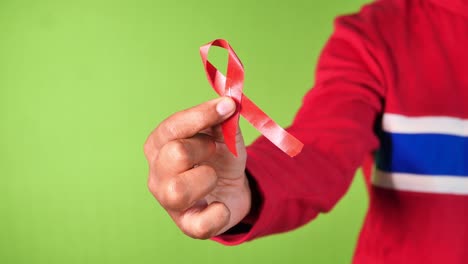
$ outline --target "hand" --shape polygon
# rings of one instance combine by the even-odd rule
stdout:
[[[235,112],[235,104],[233,100],[227,97],[222,97],[174,114],[162,122],[149,136],[144,147],[146,157],[149,163],[149,173],[148,186],[153,195],[166,210],[180,229],[191,238],[206,239],[224,232],[238,223],[248,214],[251,204],[251,194],[247,178],[245,174],[246,152],[242,136],[240,132],[236,135],[238,158],[232,154],[224,143],[220,124]]]

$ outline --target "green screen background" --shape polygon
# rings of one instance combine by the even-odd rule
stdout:
[[[280,124],[286,126],[291,122],[304,94],[313,84],[313,74],[318,55],[333,29],[333,20],[337,15],[357,11],[365,0],[291,1],[189,1],[131,0],[38,1],[0,0],[0,263],[301,263],[349,263],[368,201],[362,177],[357,177],[347,195],[332,212],[293,232],[264,238],[236,247],[225,247],[210,241],[192,240],[181,233],[146,189],[147,165],[141,148],[149,132],[169,114],[216,97],[205,77],[198,50],[199,46],[219,37],[229,40],[244,64],[246,70],[245,93]],[[241,126],[247,142],[252,142],[259,134],[243,120]],[[213,59],[223,64],[219,55]]]

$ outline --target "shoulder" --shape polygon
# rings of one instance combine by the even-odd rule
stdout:
[[[334,23],[335,29],[335,33],[353,33],[357,35],[361,35],[363,37],[370,38],[374,36],[378,36],[382,37],[390,31],[394,31],[399,29],[394,26],[406,18],[406,11],[409,7],[404,3],[411,1],[397,0],[380,0],[363,6],[357,13],[342,15],[336,18]]]

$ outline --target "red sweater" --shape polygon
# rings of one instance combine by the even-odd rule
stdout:
[[[358,167],[371,157],[376,157],[376,169],[366,175],[370,198],[370,204],[354,257],[354,263],[468,263],[468,0],[381,0],[366,6],[357,14],[340,17],[336,20],[335,31],[325,46],[317,67],[315,87],[305,96],[302,106],[289,130],[305,144],[303,152],[294,158],[290,158],[276,148],[264,138],[260,138],[248,148],[247,169],[256,183],[260,200],[257,217],[249,230],[239,234],[226,234],[214,239],[228,245],[235,245],[262,236],[294,229],[313,219],[320,213],[329,211],[346,192]]]

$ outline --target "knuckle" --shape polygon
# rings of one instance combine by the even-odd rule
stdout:
[[[204,187],[208,188],[210,185],[213,189],[214,188],[218,180],[217,174],[216,170],[212,167],[208,165],[202,165],[198,167],[197,166],[198,171],[197,172],[199,176],[203,176],[203,181]]]
[[[183,179],[178,177],[170,180],[166,188],[166,190],[160,201],[164,206],[176,210],[183,210],[188,206],[190,197]]]
[[[207,221],[197,221],[193,226],[193,231],[192,229],[193,235],[194,237],[200,239],[209,239],[212,235],[212,231],[211,224]]]
[[[222,210],[218,216],[216,217],[217,221],[221,222],[224,224],[222,225],[227,225],[229,221],[230,217],[231,219],[231,214],[230,210]]]
[[[149,137],[148,138],[144,144],[143,148],[145,156],[148,157],[150,157],[152,152],[153,152],[153,148],[154,149],[152,137],[151,136]]]
[[[186,227],[181,227],[182,232],[188,236],[195,239],[208,239],[212,237],[212,234],[210,226],[203,221],[195,221],[190,224],[190,226]]]
[[[203,167],[204,171],[204,174],[216,178],[217,173],[216,171],[213,167],[209,166],[205,166]]]
[[[166,146],[166,153],[169,159],[175,162],[180,163],[186,163],[190,162],[190,156],[188,152],[187,148],[183,141],[184,140],[176,140],[169,142]]]
[[[147,184],[149,191],[156,197],[158,193],[158,190],[156,181],[153,177],[149,177]]]

